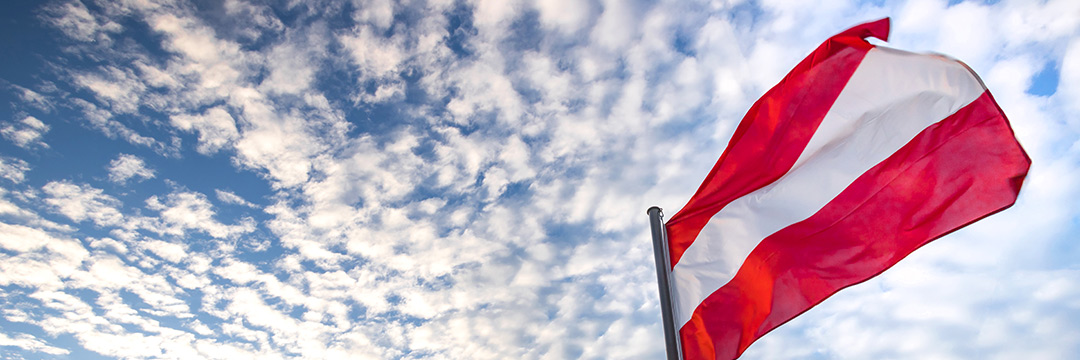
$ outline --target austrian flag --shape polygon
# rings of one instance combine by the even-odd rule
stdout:
[[[666,223],[673,317],[684,359],[728,359],[738,357],[755,340],[842,289],[879,274],[922,245],[1014,204],[1031,162],[1015,138],[1006,117],[977,76],[961,62],[940,55],[918,54],[872,45],[864,39],[871,37],[887,40],[890,25],[887,18],[854,27],[826,40],[753,105],[738,127],[722,155],[690,201]]]

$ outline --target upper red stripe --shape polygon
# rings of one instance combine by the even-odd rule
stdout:
[[[888,17],[874,22],[856,26],[828,39],[802,61],[782,80],[754,104],[735,131],[726,149],[694,195],[683,208],[667,222],[672,267],[677,264],[682,255],[711,217],[730,202],[773,182],[787,172],[798,158],[824,117],[868,50],[874,47],[863,39],[870,36],[886,39],[888,35]]]
[[[861,176],[820,211],[806,220],[792,225],[766,238],[753,251],[733,279],[706,299],[695,311],[692,318],[680,331],[686,359],[721,359],[737,357],[755,340],[843,288],[863,281],[887,269],[915,249],[934,239],[1013,204],[1031,162],[1016,141],[1006,119],[989,94],[985,94],[948,118],[927,128],[897,152]]]

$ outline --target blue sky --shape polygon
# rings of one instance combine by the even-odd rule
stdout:
[[[1061,359],[1080,354],[1080,249],[1075,242],[1080,216],[1080,3],[1071,0],[1025,1],[614,1],[546,0],[272,1],[4,1],[0,12],[0,222],[0,358],[104,358],[611,359],[660,358],[663,348],[646,209],[655,204],[674,215],[705,176],[748,106],[825,37],[858,23],[891,16],[891,47],[956,56],[976,70],[994,94],[1034,162],[1017,206],[924,247],[881,276],[840,293],[751,346],[745,359],[988,358]]]

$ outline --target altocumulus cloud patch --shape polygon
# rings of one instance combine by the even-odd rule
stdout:
[[[1080,351],[1076,284],[1078,249],[1070,240],[1077,222],[1077,123],[1070,117],[1080,99],[1080,23],[1064,15],[1080,11],[1075,1],[1019,2],[887,1],[863,2],[548,1],[326,2],[277,4],[238,0],[220,2],[69,0],[3,5],[4,46],[17,56],[0,60],[0,184],[0,352],[13,357],[200,358],[435,358],[468,359],[656,358],[663,355],[662,334],[645,209],[658,204],[673,214],[706,174],[749,105],[821,40],[851,24],[892,15],[897,47],[953,54],[983,74],[1033,160],[1031,175],[1016,207],[930,245],[879,278],[841,293],[748,348],[745,358],[1067,357]]]

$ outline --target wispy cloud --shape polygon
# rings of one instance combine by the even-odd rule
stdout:
[[[71,354],[69,350],[64,349],[49,345],[45,342],[30,335],[18,333],[13,337],[5,333],[0,333],[0,346],[12,346],[33,352],[39,352],[52,355],[66,355]]]
[[[85,42],[92,42],[102,40],[108,40],[107,32],[114,32],[122,29],[120,25],[93,15],[84,3],[78,0],[56,2],[45,7],[44,20],[54,27],[59,29],[69,38]]]
[[[30,170],[29,164],[26,162],[20,159],[8,157],[0,157],[0,177],[9,180],[14,183],[20,183],[24,181],[26,172]]]
[[[208,109],[204,114],[194,115],[174,115],[170,117],[171,124],[179,129],[190,132],[198,132],[198,144],[197,151],[206,155],[211,155],[236,140],[239,136],[234,119],[228,112],[219,107]]]
[[[215,194],[218,200],[224,203],[229,204],[239,205],[252,208],[256,208],[256,205],[246,200],[240,196],[232,192],[218,189],[215,189]]]
[[[17,95],[21,101],[21,103],[38,110],[47,113],[53,110],[54,106],[48,98],[40,93],[24,87],[16,85],[10,85],[13,90],[17,92]]]
[[[215,238],[233,238],[239,235],[252,232],[255,226],[252,219],[246,218],[234,225],[223,224],[214,219],[215,215],[212,205],[203,194],[191,192],[174,192],[162,199],[157,196],[153,196],[146,200],[147,208],[161,212],[158,218],[161,222],[153,225],[149,228],[158,233],[182,236],[189,230],[196,230],[207,234]]]
[[[127,154],[121,154],[115,159],[109,162],[109,180],[116,183],[123,184],[133,178],[140,181],[156,177],[154,171],[148,167],[142,159],[133,155]]]
[[[50,208],[76,222],[88,220],[99,226],[115,226],[121,224],[124,217],[119,208],[121,204],[116,198],[104,193],[103,189],[97,189],[85,184],[77,184],[66,181],[53,181],[45,185],[42,189],[47,196],[44,201]]]
[[[17,122],[5,123],[0,128],[0,134],[16,145],[23,148],[30,149],[37,147],[47,148],[49,147],[42,139],[43,135],[49,131],[50,127],[40,120],[32,116],[27,116]]]

